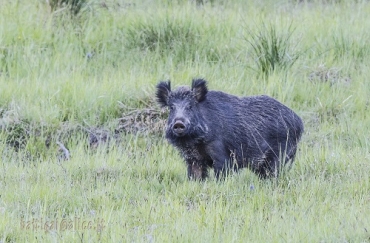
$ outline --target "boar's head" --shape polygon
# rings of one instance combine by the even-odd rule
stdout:
[[[201,114],[200,113],[199,106],[206,98],[208,90],[206,85],[206,81],[202,79],[193,79],[191,88],[182,86],[171,92],[171,85],[170,81],[164,82],[160,82],[157,86],[156,97],[159,104],[163,107],[169,107],[170,112],[168,118],[167,135],[174,138],[187,137],[194,137],[199,132],[204,130]]]

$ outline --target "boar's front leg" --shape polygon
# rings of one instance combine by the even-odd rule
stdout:
[[[208,171],[206,165],[202,164],[204,163],[192,162],[187,162],[188,176],[189,179],[202,180],[204,180],[208,175]]]

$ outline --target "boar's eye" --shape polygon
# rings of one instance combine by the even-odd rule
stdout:
[[[186,106],[186,110],[191,110],[192,108],[192,104],[191,106],[190,104]]]
[[[169,107],[171,111],[175,109],[174,105],[170,105]]]

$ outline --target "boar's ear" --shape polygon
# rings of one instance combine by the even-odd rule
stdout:
[[[157,101],[161,106],[162,107],[168,106],[168,99],[171,92],[171,88],[170,81],[165,81],[167,82],[161,82],[157,84],[156,89],[157,89],[156,94]]]
[[[203,79],[193,79],[192,84],[192,90],[194,94],[195,98],[198,102],[202,102],[206,97],[208,91],[206,83],[207,82]]]

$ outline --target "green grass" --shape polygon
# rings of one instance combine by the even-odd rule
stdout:
[[[370,144],[368,132],[370,128],[370,85],[369,78],[370,46],[368,40],[370,5],[367,1],[207,1],[197,5],[195,1],[120,1],[90,2],[74,17],[68,9],[52,10],[44,1],[4,1],[0,3],[0,24],[0,43],[0,242],[296,242],[370,242]],[[189,85],[193,77],[202,77],[209,81],[209,88],[243,96],[261,94],[273,96],[297,112],[305,123],[305,132],[292,170],[283,173],[279,181],[261,181],[251,171],[243,170],[218,183],[212,176],[205,182],[187,181],[184,161],[158,131],[162,115],[158,106],[153,105],[154,88],[158,81],[170,79],[177,85]],[[64,153],[59,144],[65,145],[70,153],[70,160],[63,160]],[[129,119],[136,119],[137,127],[124,127]],[[297,59],[283,59],[289,56]]]
[[[282,70],[290,68],[299,57],[299,53],[294,53],[291,46],[291,41],[294,30],[293,30],[291,25],[280,27],[285,31],[279,34],[277,31],[277,27],[272,24],[260,23],[261,27],[257,27],[256,34],[251,31],[247,33],[246,41],[251,45],[252,51],[254,55],[257,68],[257,72],[265,76],[267,76],[272,72],[276,70]]]

